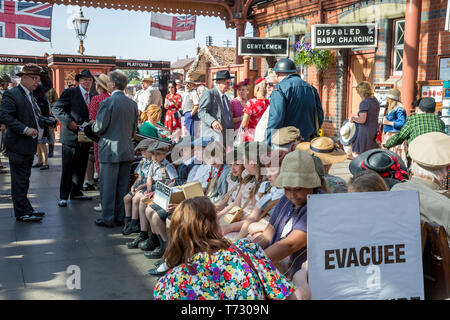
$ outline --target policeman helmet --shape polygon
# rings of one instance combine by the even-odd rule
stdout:
[[[278,73],[297,73],[297,68],[294,62],[291,60],[287,58],[283,58],[278,61],[273,69],[273,71],[277,72]]]

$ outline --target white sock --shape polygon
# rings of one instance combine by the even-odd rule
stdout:
[[[169,269],[166,263],[165,262],[163,263],[157,268],[157,272],[165,272],[165,271],[169,270]]]

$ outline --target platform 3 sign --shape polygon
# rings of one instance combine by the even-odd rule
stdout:
[[[418,191],[385,192],[336,194],[313,195],[308,197],[308,219],[307,224],[308,246],[308,277],[313,299],[336,300],[424,299],[419,202]]]
[[[238,52],[238,56],[272,56],[287,57],[289,54],[289,38],[268,38],[246,37],[239,37]]]
[[[339,25],[317,24],[312,26],[311,34],[312,40],[312,48],[323,49],[355,48],[366,48],[377,47],[378,33],[378,28],[377,24],[343,24]]]

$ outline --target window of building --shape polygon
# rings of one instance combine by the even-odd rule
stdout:
[[[394,35],[393,58],[393,76],[401,76],[402,74],[403,63],[404,41],[405,20],[396,20],[394,28]]]

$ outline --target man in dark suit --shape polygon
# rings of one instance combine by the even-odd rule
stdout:
[[[201,121],[201,135],[204,137],[208,136],[213,137],[216,141],[220,141],[225,145],[232,145],[234,138],[234,124],[232,119],[232,115],[228,98],[225,93],[230,89],[231,83],[231,74],[226,70],[219,70],[216,74],[214,79],[216,83],[215,87],[204,92],[200,98],[198,116]]]
[[[60,187],[60,199],[58,203],[59,207],[66,207],[70,195],[70,200],[91,200],[91,198],[83,195],[81,190],[84,180],[91,143],[84,143],[78,142],[78,136],[79,126],[89,121],[88,105],[92,96],[89,92],[92,86],[94,79],[89,70],[83,70],[81,73],[76,75],[75,79],[78,83],[78,86],[65,89],[58,100],[52,108],[53,114],[62,124],[61,128],[62,156],[62,171]]]
[[[128,79],[126,75],[119,71],[112,71],[109,75],[108,88],[112,93],[110,97],[101,102],[96,119],[92,126],[92,132],[100,137],[98,144],[99,148],[100,176],[101,205],[102,209],[102,218],[95,221],[96,225],[103,227],[111,227],[123,225],[124,216],[125,216],[123,197],[127,194],[132,161],[134,160],[134,151],[133,138],[137,129],[138,119],[138,107],[136,103],[125,95],[123,91],[127,85]]]
[[[35,212],[27,197],[29,186],[29,180],[34,157],[37,149],[37,140],[39,133],[39,119],[40,111],[36,100],[32,94],[39,84],[41,68],[34,64],[28,64],[16,75],[22,78],[19,85],[7,91],[3,95],[0,110],[0,123],[4,123],[6,126],[5,147],[7,151],[9,159],[11,174],[11,192],[16,220],[23,222],[40,222],[45,214],[44,212]]]

